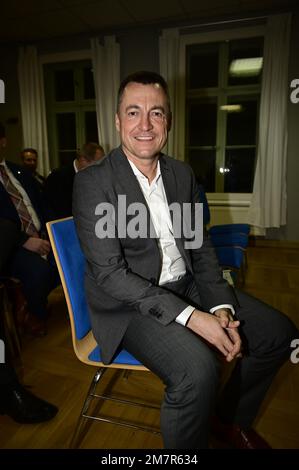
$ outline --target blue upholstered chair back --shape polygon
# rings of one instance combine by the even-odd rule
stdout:
[[[51,228],[57,251],[68,289],[70,300],[73,312],[76,335],[77,339],[81,339],[90,331],[91,327],[89,317],[88,308],[85,296],[84,285],[85,259],[80,246],[75,227],[73,218],[57,222],[52,224]]]
[[[64,289],[67,293],[72,312],[70,312],[73,319],[76,340],[81,340],[91,331],[91,325],[88,308],[85,295],[84,283],[85,265],[86,262],[80,246],[73,218],[69,218],[56,221],[50,222],[50,231],[58,258],[57,262],[63,272],[62,282],[65,284]],[[121,350],[114,359],[113,364],[131,366],[144,370],[147,370],[141,363],[125,350]],[[89,353],[88,358],[91,361],[98,362],[102,361],[100,348],[97,344]]]

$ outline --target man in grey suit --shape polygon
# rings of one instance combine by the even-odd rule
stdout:
[[[73,212],[81,245],[87,259],[86,291],[94,334],[101,348],[104,363],[110,363],[120,347],[126,349],[163,380],[165,387],[164,400],[161,407],[161,429],[165,447],[176,449],[208,447],[209,421],[214,411],[219,381],[219,354],[229,362],[236,358],[236,365],[218,404],[214,430],[232,446],[244,448],[268,447],[267,443],[250,428],[260,405],[278,369],[290,355],[290,342],[299,335],[293,324],[279,312],[241,292],[235,293],[223,278],[213,249],[205,233],[202,244],[189,242],[197,217],[198,189],[190,166],[162,154],[171,124],[171,113],[167,86],[162,76],[149,72],[138,72],[123,80],[119,90],[116,126],[121,136],[121,146],[113,151],[97,165],[88,168],[76,175],[73,198]],[[174,220],[173,207],[181,209],[182,221]],[[183,211],[190,208],[190,218]],[[179,230],[189,224],[189,230]]]

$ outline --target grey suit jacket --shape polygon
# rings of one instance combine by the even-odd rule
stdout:
[[[138,202],[147,206],[138,182],[124,153],[121,148],[117,148],[100,162],[78,173],[75,178],[73,197],[73,214],[81,246],[87,261],[85,287],[94,335],[102,350],[103,362],[110,363],[120,343],[133,314],[150,315],[154,320],[166,325],[171,322],[187,307],[188,303],[169,291],[158,285],[161,268],[161,259],[157,239],[148,237],[133,239],[123,233],[121,238],[117,237],[120,221],[117,216],[119,195],[126,195],[126,205]],[[236,299],[232,290],[223,279],[214,250],[206,236],[200,249],[185,249],[184,244],[184,235],[176,239],[177,246],[185,261],[187,270],[193,274],[198,289],[202,310],[209,311],[213,306],[225,303],[236,304]],[[178,202],[178,204],[199,202],[197,185],[191,168],[183,163],[161,154],[160,167],[168,203]],[[99,215],[100,203],[108,203],[115,208],[115,219],[116,237],[100,239],[96,234],[96,223],[103,219]],[[134,216],[122,212],[121,216],[128,224]],[[148,233],[152,228],[148,209],[146,209]]]

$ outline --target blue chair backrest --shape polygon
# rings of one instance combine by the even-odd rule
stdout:
[[[216,225],[209,228],[209,233],[212,234],[222,234],[227,233],[225,234],[241,233],[245,235],[249,236],[250,230],[250,225],[245,223],[231,223],[233,224],[228,224]]]
[[[249,239],[248,240],[248,235],[244,233],[232,232],[228,232],[218,233],[209,231],[210,238],[213,245],[216,246],[238,246],[243,248],[246,249],[248,245]]]
[[[85,266],[86,262],[80,246],[73,219],[67,219],[55,222],[51,225],[51,229],[57,252],[63,272],[65,281],[68,291],[73,312],[76,335],[77,339],[82,339],[91,329],[91,325],[89,315],[88,308],[85,296],[84,281]]]
[[[229,267],[237,269],[240,269],[242,265],[244,256],[244,251],[243,249],[239,247],[229,246],[221,246],[223,247],[216,246],[215,249],[216,253],[220,266],[225,267]]]

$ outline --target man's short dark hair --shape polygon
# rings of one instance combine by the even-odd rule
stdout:
[[[0,139],[5,138],[6,136],[5,127],[0,121]]]
[[[126,87],[129,83],[138,83],[146,85],[151,84],[156,84],[160,85],[163,90],[165,94],[167,99],[168,110],[169,114],[171,112],[168,86],[166,82],[163,77],[159,74],[154,72],[146,71],[138,71],[126,77],[121,83],[118,91],[117,112],[121,103],[124,91]]]
[[[83,156],[86,160],[90,162],[94,160],[95,159],[96,151],[99,150],[103,153],[104,156],[105,152],[102,146],[97,143],[92,142],[88,142],[83,145],[78,153],[79,156]]]
[[[38,157],[38,153],[36,149],[32,148],[24,148],[22,152],[21,153],[21,154],[23,157],[25,153],[32,153],[36,155],[36,157]]]

